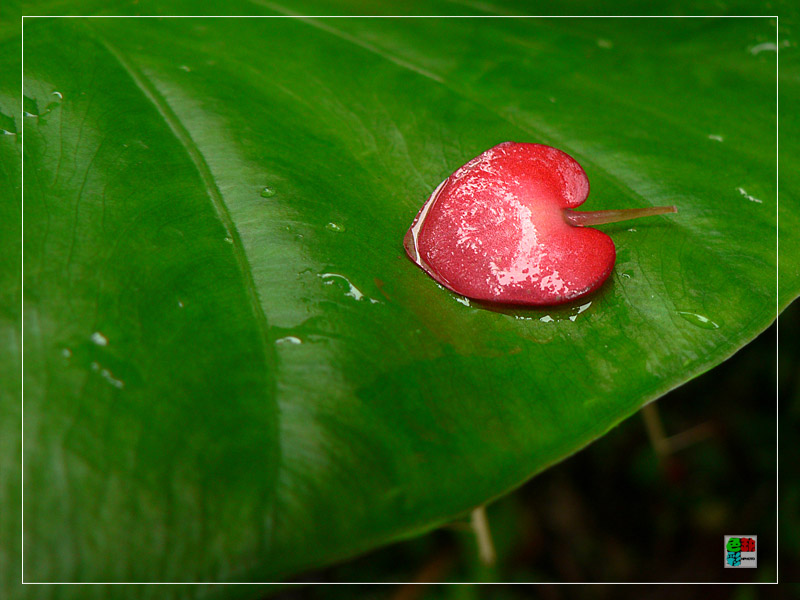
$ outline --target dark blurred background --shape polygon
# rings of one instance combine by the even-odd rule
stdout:
[[[497,554],[495,566],[481,564],[468,518],[414,540],[392,545],[338,566],[304,574],[296,581],[321,582],[770,582],[776,579],[776,500],[780,508],[780,582],[800,582],[800,455],[796,434],[800,427],[800,390],[798,378],[800,325],[800,303],[795,302],[779,317],[779,377],[780,489],[776,491],[776,328],[775,324],[725,363],[668,394],[655,403],[656,413],[675,450],[659,457],[640,412],[589,447],[529,481],[518,490],[488,507],[488,517]],[[447,586],[398,584],[389,586],[290,586],[271,597],[283,600],[354,598],[422,599],[525,598],[583,598],[674,598],[676,587],[549,586]],[[724,569],[723,534],[758,535],[758,569]],[[734,598],[779,597],[777,586],[703,586],[679,592],[681,598]]]

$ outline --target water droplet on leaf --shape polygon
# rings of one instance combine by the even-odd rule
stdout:
[[[718,329],[719,325],[711,320],[709,318],[699,314],[687,311],[678,311],[679,315],[691,324],[704,329]]]
[[[91,336],[91,340],[97,345],[101,346],[105,346],[108,344],[108,340],[102,333],[98,332],[94,332]]]
[[[752,55],[757,55],[762,52],[769,51],[777,51],[777,45],[771,42],[765,42],[756,45],[750,48],[749,51]]]
[[[324,273],[317,275],[321,278],[325,280],[324,284],[330,285],[334,283],[334,280],[341,280],[348,288],[344,295],[354,298],[356,300],[362,300],[365,296],[352,282],[343,275],[332,273]]]
[[[37,101],[33,98],[27,96],[23,96],[23,112],[24,116],[29,117],[35,117],[39,116],[40,112]]]
[[[16,135],[17,131],[16,122],[14,118],[10,116],[0,113],[0,133],[3,135]]]
[[[749,200],[749,201],[761,204],[763,201],[753,196],[741,187],[737,188],[737,190],[740,194]]]
[[[124,382],[114,377],[112,373],[107,369],[102,369],[100,372],[101,377],[114,387],[121,390],[124,386]]]

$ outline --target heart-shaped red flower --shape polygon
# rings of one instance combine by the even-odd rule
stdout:
[[[420,210],[405,237],[404,244],[409,257],[439,283],[459,294],[481,301],[528,305],[552,305],[574,300],[599,288],[611,273],[615,259],[615,247],[610,237],[600,231],[581,226],[676,211],[674,207],[663,207],[589,213],[578,213],[568,210],[583,204],[589,192],[588,178],[579,164],[571,157],[558,149],[538,144],[505,142],[486,151],[457,170],[439,185]]]

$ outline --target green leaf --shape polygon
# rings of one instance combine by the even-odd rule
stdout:
[[[19,561],[21,536],[20,518],[20,455],[21,409],[20,349],[21,337],[21,166],[22,160],[20,135],[22,118],[20,96],[21,48],[16,30],[19,23],[18,15],[13,28],[6,20],[10,12],[15,9],[14,2],[0,4],[0,257],[0,366],[0,596],[11,598],[20,579]]]
[[[798,248],[783,249],[781,297],[776,300],[775,55],[772,19],[634,20],[301,19],[28,19],[25,30],[24,133],[25,581],[275,581],[435,527],[513,488],[602,435],[645,404],[726,359],[770,324],[800,289]],[[490,146],[508,140],[549,143],[575,156],[588,173],[593,188],[586,209],[678,204],[678,216],[604,227],[617,244],[618,260],[610,281],[591,299],[558,309],[496,312],[478,308],[442,289],[404,256],[401,239],[423,201],[447,174]],[[19,135],[0,139],[12,191]],[[797,212],[781,204],[781,229],[797,230]],[[781,164],[789,188],[797,189],[796,157]],[[15,90],[3,87],[3,114],[13,113]],[[269,14],[286,10],[266,2],[250,6]],[[1,403],[13,416],[13,389]],[[16,353],[13,338],[2,351]],[[784,83],[796,94],[797,78]]]

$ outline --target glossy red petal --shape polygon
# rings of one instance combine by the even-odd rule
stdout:
[[[486,151],[457,170],[438,187],[421,209],[403,241],[409,257],[436,280],[456,293],[478,300],[501,303],[537,305],[552,305],[574,300],[598,288],[610,274],[616,258],[612,239],[598,230],[568,225],[562,217],[563,209],[577,207],[585,201],[589,191],[589,182],[581,166],[566,153],[546,145],[506,142]]]

